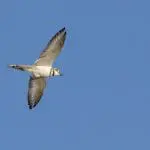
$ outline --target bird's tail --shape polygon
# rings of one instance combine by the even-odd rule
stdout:
[[[7,66],[18,70],[24,71],[28,71],[31,72],[32,70],[32,66],[28,65],[23,65],[11,64],[13,65],[9,65]]]

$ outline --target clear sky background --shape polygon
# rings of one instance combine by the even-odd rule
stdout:
[[[77,0],[73,1],[69,0],[25,0],[0,0],[0,49],[1,53],[0,58],[1,65],[0,74],[0,89],[1,93],[0,104],[0,149],[3,150],[43,150],[135,150],[150,150],[150,15],[150,0]],[[32,64],[46,45],[51,37],[64,26],[67,28],[67,37],[64,48],[54,65],[62,70],[64,77],[56,77],[48,81],[47,87],[43,96],[38,106],[32,110],[28,110],[27,100],[28,80],[30,76],[26,73],[12,70],[7,68],[7,64]]]

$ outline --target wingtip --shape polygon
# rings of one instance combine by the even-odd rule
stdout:
[[[62,30],[66,30],[65,26],[64,28],[63,26]]]
[[[66,32],[66,28],[64,26],[59,32],[61,33],[62,32]]]
[[[32,106],[29,106],[29,110],[33,109],[32,108]]]
[[[29,105],[29,110],[31,110],[36,106],[33,105]]]
[[[8,64],[7,66],[8,68],[12,68],[17,65]]]
[[[28,102],[28,106],[30,110],[31,110],[36,107],[38,103],[32,103]]]

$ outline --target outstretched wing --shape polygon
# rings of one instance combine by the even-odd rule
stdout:
[[[44,89],[46,86],[46,79],[44,78],[36,78],[30,77],[29,82],[28,97],[28,101],[29,109],[31,109],[35,107],[37,105],[41,98],[43,94]]]
[[[55,34],[49,42],[46,47],[40,55],[39,59],[35,61],[35,65],[43,66],[47,66],[52,65],[52,64],[61,51],[61,50],[63,46],[66,38],[66,32],[65,28],[62,28],[60,31]]]

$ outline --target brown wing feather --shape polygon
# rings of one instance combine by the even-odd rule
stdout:
[[[31,109],[35,107],[39,102],[43,94],[44,89],[46,86],[46,79],[44,78],[36,78],[30,77],[29,82],[28,97],[28,101],[29,109]]]
[[[58,32],[56,33],[48,43],[46,47],[40,55],[39,59],[37,61],[36,59],[35,65],[45,65],[47,66],[52,65],[53,62],[59,54],[64,44],[66,37],[66,33],[65,28],[63,28]]]

